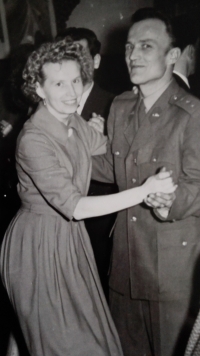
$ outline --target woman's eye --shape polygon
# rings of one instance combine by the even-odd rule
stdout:
[[[64,85],[63,84],[62,82],[58,82],[57,84],[56,82],[56,86],[60,87]]]
[[[76,84],[81,82],[81,78],[77,78],[72,81]]]

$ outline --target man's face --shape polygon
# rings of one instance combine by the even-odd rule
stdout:
[[[155,19],[148,19],[135,23],[130,29],[128,35],[126,47],[126,61],[128,68],[130,76],[131,81],[135,84],[140,85],[150,84],[150,83],[154,84],[160,80],[164,75],[168,66],[167,61],[167,56],[170,46],[170,38],[166,30],[165,24],[161,20]]]
[[[82,45],[83,48],[87,50],[91,58],[93,65],[93,73],[94,71],[94,60],[90,52],[89,46],[88,45],[88,41],[85,39],[79,39],[81,40],[74,41],[74,43],[78,43],[78,44]]]

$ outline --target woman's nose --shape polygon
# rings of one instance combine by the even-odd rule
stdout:
[[[67,94],[73,97],[75,96],[75,91],[73,86],[72,85],[68,85],[67,87],[66,85],[66,90]]]

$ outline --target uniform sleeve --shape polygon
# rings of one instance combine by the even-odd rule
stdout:
[[[178,183],[178,187],[175,193],[176,194],[176,198],[172,205],[166,220],[181,220],[193,215],[199,217],[200,215],[200,119],[196,117],[191,117],[185,130],[182,148],[182,171],[177,183]]]
[[[112,150],[111,151],[113,137],[114,125],[115,116],[114,103],[113,103],[111,107],[110,112],[108,119],[108,135],[107,150],[106,154],[94,157],[93,156],[92,163],[92,179],[106,183],[113,183],[115,182],[114,175],[114,170]]]
[[[31,133],[26,133],[21,139],[18,145],[16,160],[22,169],[29,177],[33,184],[46,202],[69,219],[73,219],[73,213],[78,202],[82,195],[77,186],[73,184],[73,173],[60,163],[55,148],[49,139],[45,136],[41,134]],[[69,163],[69,167],[71,167],[70,162]]]

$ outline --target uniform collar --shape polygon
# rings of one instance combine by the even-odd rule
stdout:
[[[149,118],[150,122],[154,122],[161,117],[162,113],[167,106],[169,105],[170,99],[178,94],[180,90],[180,88],[175,79],[172,79],[172,80],[168,87],[167,88],[156,101],[148,112],[147,115]]]
[[[38,127],[41,130],[45,132],[56,140],[63,144],[65,144],[69,136],[69,129],[74,129],[78,131],[79,127],[78,123],[79,121],[79,116],[77,113],[71,114],[67,117],[66,118],[66,123],[61,122],[51,114],[43,104],[39,104],[39,106],[37,110],[30,120],[34,126]]]
[[[150,111],[154,104],[161,96],[166,90],[168,88],[172,81],[172,78],[171,81],[170,81],[154,92],[147,96],[148,97],[143,98],[143,101],[146,108],[146,112]]]

